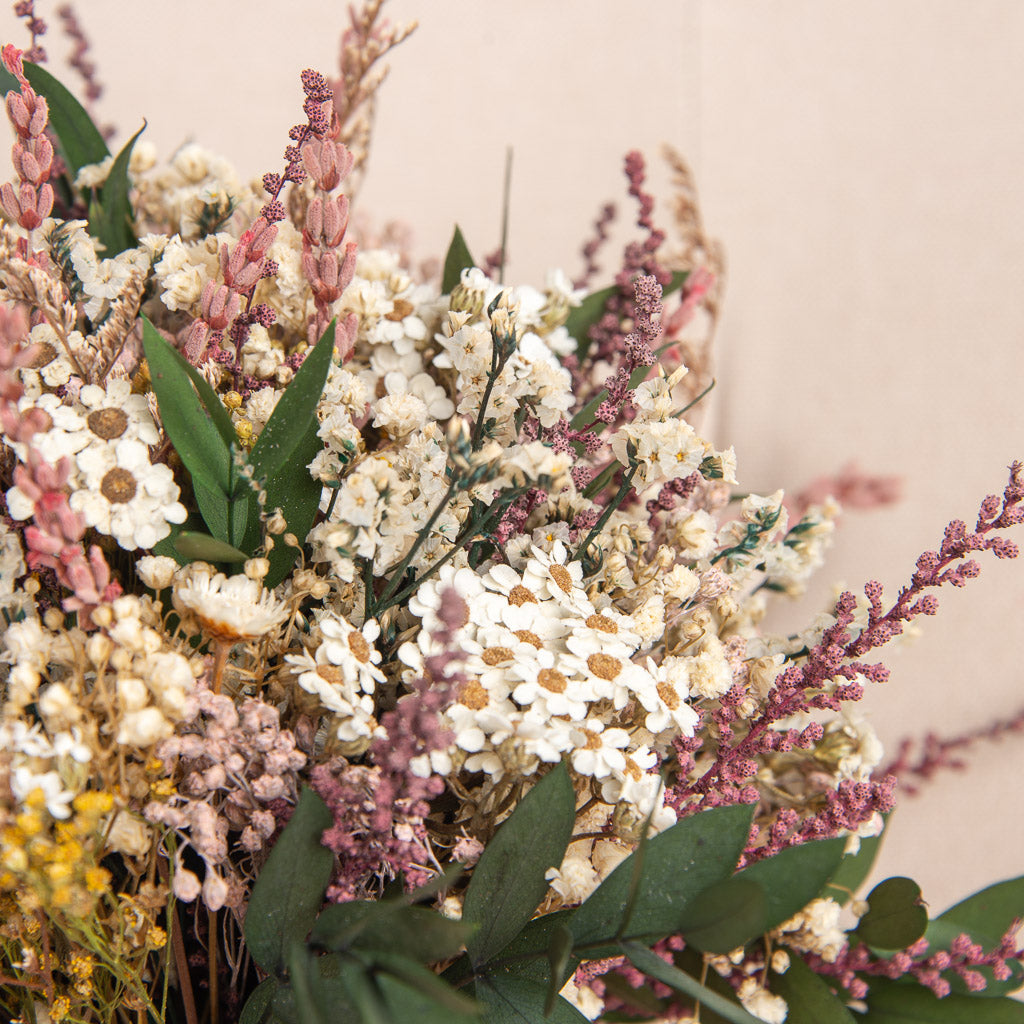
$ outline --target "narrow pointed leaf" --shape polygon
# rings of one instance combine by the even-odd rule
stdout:
[[[531,919],[548,889],[545,871],[562,863],[575,819],[575,795],[566,767],[562,762],[527,793],[487,846],[475,867],[464,901],[462,920],[479,928],[467,944],[470,955],[476,964],[485,962],[502,951]]]
[[[68,168],[69,178],[73,181],[81,167],[100,162],[110,155],[103,137],[81,104],[61,82],[39,65],[24,62],[25,75],[35,92],[45,97],[49,112],[49,124],[57,138],[58,149]],[[0,89],[5,93],[12,89],[17,91],[20,87],[14,76],[0,66]]]
[[[456,224],[446,256],[443,271],[441,290],[442,294],[449,295],[460,282],[462,269],[472,268],[475,264],[460,228]]]
[[[293,471],[305,472],[305,465],[295,467],[292,457],[307,435],[309,428],[317,425],[316,409],[323,391],[334,352],[336,318],[330,322],[317,343],[308,355],[278,401],[268,422],[261,432],[249,456],[249,461],[257,480],[270,481],[283,471],[291,476]]]
[[[300,1020],[305,1024],[328,1024],[328,1020],[322,1010],[318,996],[316,983],[318,976],[316,964],[303,943],[294,940],[286,952],[290,984],[294,994],[295,1005]]]
[[[563,997],[558,996],[549,1014],[545,1014],[546,985],[536,981],[509,976],[494,976],[478,981],[475,986],[477,996],[486,1008],[484,1019],[487,1024],[586,1024],[587,1018]]]
[[[112,258],[137,244],[132,224],[133,212],[129,197],[130,185],[128,171],[132,149],[146,126],[145,121],[142,127],[137,131],[119,152],[101,189],[100,196],[96,203],[90,205],[89,232],[105,246],[104,259]]]
[[[201,478],[193,474],[192,482],[195,499],[203,519],[211,535],[230,547],[235,547],[231,543],[231,509],[229,499],[219,487],[208,484]]]
[[[824,895],[843,906],[853,897],[869,874],[878,855],[885,832],[884,828],[879,835],[861,839],[857,854],[845,855],[838,869],[826,887]],[[888,824],[889,813],[883,816]]]
[[[736,805],[702,812],[686,818],[648,841],[640,889],[626,938],[649,938],[653,941],[677,930],[687,907],[701,892],[731,875],[747,841],[753,810],[750,805]],[[570,924],[578,950],[583,945],[614,941],[628,901],[633,868],[632,855],[619,865],[573,914]],[[591,949],[587,955],[614,955],[614,951],[605,954]]]
[[[321,798],[308,787],[303,789],[292,817],[277,840],[255,883],[244,921],[244,935],[247,947],[256,963],[267,973],[281,972],[285,965],[285,956],[293,942],[304,942],[320,909],[333,866],[333,853],[321,844],[322,833],[333,821],[331,814]]]
[[[550,1013],[560,990],[564,984],[572,954],[573,940],[572,934],[565,924],[559,924],[553,930],[548,950],[548,959],[550,974],[547,997],[545,1003],[545,1016]]]
[[[467,993],[454,988],[427,968],[414,961],[400,955],[377,952],[373,957],[374,967],[379,971],[383,970],[447,1013],[462,1016],[475,1016],[481,1008],[480,1004]],[[386,998],[388,994],[386,989],[381,988]]]
[[[249,556],[231,545],[212,536],[190,531],[182,531],[174,540],[174,549],[189,561],[201,560],[213,563],[239,563],[245,561]]]
[[[689,944],[707,953],[724,954],[744,945],[752,938],[762,933],[762,924],[766,916],[766,899],[764,891],[756,882],[735,877],[722,881],[699,894],[684,913],[679,929]]]
[[[280,983],[276,977],[271,976],[265,979],[251,992],[243,1008],[239,1018],[239,1024],[262,1024],[269,1020],[271,1006],[277,989]]]
[[[373,978],[369,976],[360,968],[355,968],[345,972],[343,979],[347,993],[358,1011],[360,1024],[405,1024],[404,1016],[397,1016],[392,1014]],[[388,979],[382,979],[386,986]]]
[[[790,952],[790,967],[782,974],[770,974],[769,987],[772,992],[780,996],[786,1001],[788,1008],[786,1024],[855,1024],[857,1019],[821,976],[814,972],[795,952]]]
[[[1005,997],[989,998],[951,994],[941,999],[922,986],[897,983],[893,984],[873,984],[867,999],[868,1013],[855,1019],[866,1024],[1024,1024],[1024,1003]]]
[[[700,983],[697,979],[669,964],[644,946],[633,942],[622,943],[621,950],[638,970],[684,993],[733,1024],[763,1024],[742,1007]]]
[[[181,365],[186,362],[159,334],[149,321],[143,317],[143,346],[164,429],[186,467],[195,480],[226,495],[230,495],[233,488],[233,465],[231,451],[221,434],[210,411],[201,400],[188,373]]]

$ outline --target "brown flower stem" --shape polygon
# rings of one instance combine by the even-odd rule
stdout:
[[[216,639],[212,641],[214,649],[214,661],[211,686],[212,693],[218,694],[221,692],[222,678],[231,644],[225,641]]]
[[[208,969],[210,1024],[219,1024],[218,964],[217,959],[217,911],[208,910]]]

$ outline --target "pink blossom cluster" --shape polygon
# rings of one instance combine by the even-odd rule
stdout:
[[[173,828],[203,861],[206,868],[201,890],[205,904],[212,910],[240,904],[248,889],[229,859],[228,834],[238,834],[238,845],[247,853],[259,858],[281,824],[279,810],[292,807],[298,796],[297,773],[308,761],[291,730],[281,728],[279,711],[260,699],[246,699],[239,707],[230,696],[214,693],[201,679],[189,699],[183,731],[160,742],[155,754],[170,767],[176,762],[184,779],[171,801],[151,800],[144,809],[147,820]],[[181,867],[180,850],[174,884],[178,899],[193,900],[200,894],[200,883],[195,874]]]
[[[613,974],[623,979],[633,989],[649,988],[658,999],[667,999],[678,995],[677,991],[662,982],[648,977],[628,962],[623,955],[584,963],[575,972],[574,981],[578,988],[588,987],[603,1000],[605,1014],[636,1012],[637,1005],[630,1002],[626,994],[617,994],[608,988],[605,978]],[[687,947],[681,935],[673,935],[659,941],[652,946],[652,952],[667,964],[674,966],[674,955]],[[662,1011],[666,1020],[687,1012],[687,1006],[673,1005]]]
[[[807,956],[808,963],[820,975],[834,978],[853,998],[862,999],[868,994],[869,984],[860,975],[897,979],[908,975],[942,999],[951,992],[951,985],[948,976],[950,971],[960,978],[971,992],[983,991],[987,986],[986,976],[979,969],[989,967],[995,980],[1006,981],[1013,975],[1008,961],[1022,961],[1024,950],[1017,947],[1016,938],[1022,922],[1015,920],[995,948],[987,952],[966,933],[959,934],[952,942],[948,951],[940,950],[929,954],[930,943],[923,937],[908,948],[885,958],[876,957],[865,945],[859,943],[843,950],[835,962],[827,962],[814,953]]]

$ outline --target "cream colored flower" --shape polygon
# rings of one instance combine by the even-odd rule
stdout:
[[[257,639],[277,629],[288,618],[289,606],[264,589],[261,583],[241,575],[227,577],[221,573],[211,576],[201,571],[174,585],[173,604],[180,614],[189,613],[197,620],[202,631],[212,638],[228,642]]]

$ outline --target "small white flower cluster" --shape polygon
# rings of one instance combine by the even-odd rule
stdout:
[[[82,742],[78,729],[58,731],[50,736],[46,735],[39,723],[28,725],[24,720],[7,719],[0,723],[0,748],[10,760],[4,769],[9,773],[9,786],[18,805],[25,806],[33,794],[41,794],[43,803],[50,817],[57,820],[67,819],[71,814],[70,805],[79,788],[69,788],[68,781],[76,776],[80,782],[83,772],[78,766],[87,764],[92,756],[90,748]]]
[[[556,540],[550,554],[535,546],[521,573],[508,565],[494,565],[479,575],[468,569],[442,568],[438,578],[422,585],[410,602],[410,610],[423,621],[416,641],[403,644],[398,655],[414,674],[422,670],[424,656],[433,653],[442,590],[452,586],[467,604],[468,617],[453,640],[453,649],[465,653],[460,669],[466,677],[445,717],[455,736],[458,766],[499,778],[507,772],[528,775],[542,762],[554,763],[566,755],[575,771],[592,779],[605,804],[625,804],[639,821],[656,807],[655,827],[664,828],[675,816],[660,804],[660,779],[652,770],[674,735],[692,735],[698,716],[689,703],[691,678],[700,681],[706,673],[700,662],[705,656],[675,658],[660,667],[649,657],[643,665],[632,660],[646,645],[634,619],[605,602],[594,603],[583,588],[581,563],[569,560],[565,545]]]

